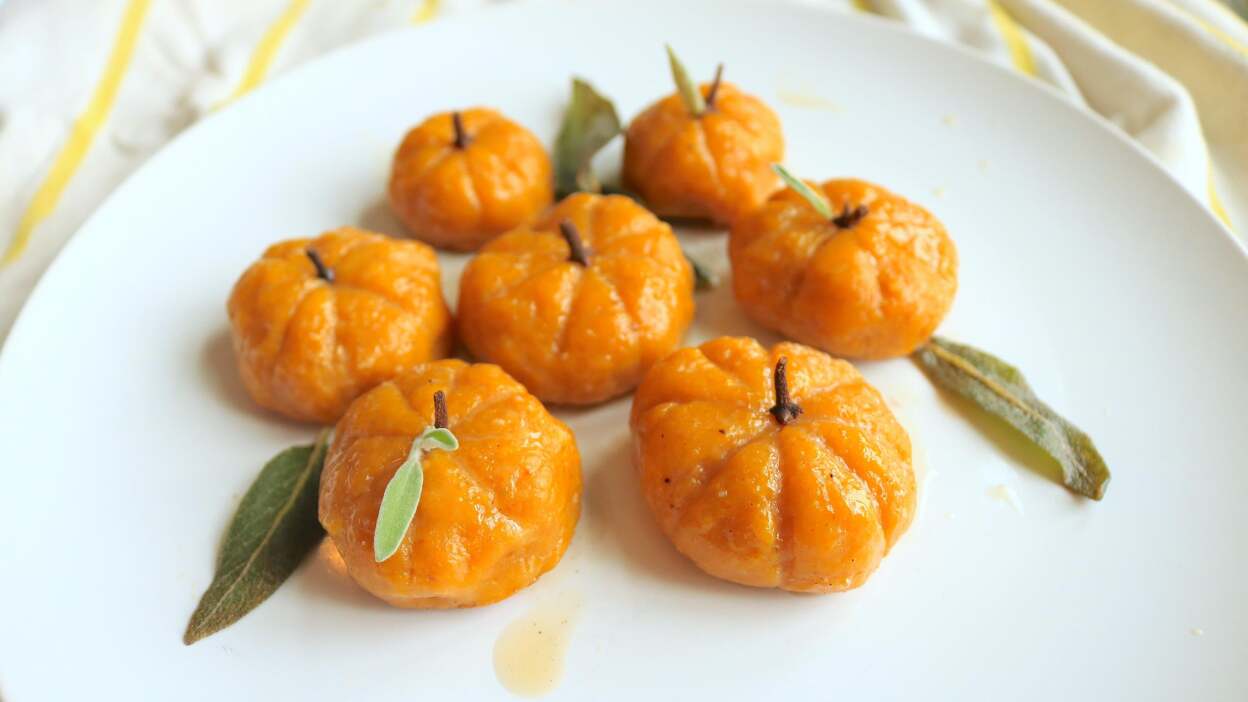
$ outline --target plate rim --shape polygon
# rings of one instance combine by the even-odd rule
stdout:
[[[17,354],[14,350],[37,351],[45,347],[38,332],[40,328],[39,322],[44,321],[41,315],[56,311],[58,298],[51,292],[77,294],[67,273],[74,271],[73,266],[81,264],[75,257],[83,257],[83,246],[79,244],[77,249],[71,249],[77,242],[69,241],[54,258],[24,303],[8,338],[0,347],[0,407],[7,405],[10,409],[14,406],[4,401],[3,387],[19,384],[27,376],[18,376],[16,372],[9,374],[10,370],[24,369],[28,371],[36,367],[32,353]],[[224,117],[213,114],[193,125],[156,152],[124,179],[90,216],[83,223],[70,239],[81,239],[84,229],[98,228],[96,217],[110,216],[111,208],[115,208],[118,200],[128,197],[128,188],[136,188],[135,181],[144,177],[146,168],[160,168],[166,165],[160,159],[180,158],[183,154],[177,149],[185,149],[188,135],[215,117],[220,119]],[[1087,113],[1068,101],[1061,93],[1042,84],[1041,89],[1086,117],[1093,117],[1093,121],[1099,121],[1119,138],[1158,167],[1174,186],[1191,197],[1198,210],[1205,212],[1224,235],[1229,235],[1233,246],[1240,252],[1244,260],[1248,260],[1248,249],[1211,214],[1196,194],[1184,188],[1171,173],[1162,168],[1153,156],[1137,144],[1118,132],[1112,125],[1098,116]],[[253,99],[255,95],[249,95],[238,101],[239,104],[265,103],[271,95],[282,86],[289,85],[281,81],[297,82],[296,76],[303,70],[317,70],[318,62],[324,60],[328,63],[340,51],[364,50],[368,42],[396,41],[406,31],[425,31],[428,27],[415,27],[386,32],[335,50],[295,68],[272,80],[273,89],[266,91],[254,91],[265,95],[264,99]],[[901,26],[882,19],[869,17],[853,17],[850,21],[874,23],[888,31],[895,31],[936,44],[946,49],[954,49],[955,53],[963,53],[982,63],[987,63],[996,70],[1005,72],[1034,86],[1036,82],[1030,80],[1006,67],[991,63],[971,50],[949,44],[913,33]],[[545,8],[564,4],[565,0],[532,0],[532,4]],[[763,6],[762,0],[730,0],[736,6]],[[837,13],[835,9],[817,8],[792,2],[800,10],[813,10],[818,12]],[[454,19],[464,25],[481,17],[474,13],[465,13],[464,17]],[[515,7],[527,7],[527,3],[494,9],[504,15],[504,20]],[[698,0],[708,6],[720,6],[725,0]],[[68,249],[77,252],[69,255],[68,269],[63,260]],[[1239,274],[1245,271],[1237,261],[1232,267]],[[109,242],[103,234],[96,234],[100,243]],[[238,111],[231,112],[228,108],[221,113],[237,116]],[[68,285],[70,290],[60,291],[57,285]],[[13,338],[19,338],[24,340],[10,346]],[[837,19],[829,21],[845,21],[843,12]],[[628,0],[605,0],[625,4]],[[16,401],[19,396],[15,393],[9,393]],[[35,320],[22,323],[29,316]],[[49,276],[53,281],[50,285],[47,281]],[[52,320],[58,327],[63,324]],[[5,382],[9,378],[16,382]],[[61,270],[56,274],[51,273],[55,270]],[[1130,161],[1131,165],[1139,161]],[[1211,240],[1207,245],[1214,245]]]

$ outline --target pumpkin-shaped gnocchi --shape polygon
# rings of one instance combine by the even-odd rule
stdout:
[[[649,507],[677,549],[710,575],[746,585],[809,592],[843,591],[862,585],[910,524],[917,500],[909,438],[876,391],[850,364],[804,345],[781,343],[769,350],[749,338],[720,338],[696,348],[684,348],[655,364],[637,390],[631,412],[635,462]]]
[[[881,187],[859,180],[827,180],[821,187],[805,183],[806,197],[790,187],[778,192],[765,205],[739,220],[731,229],[729,244],[734,295],[746,313],[759,323],[797,341],[818,347],[839,356],[874,359],[908,355],[931,336],[952,305],[957,286],[957,252],[942,223],[924,208]]]
[[[439,264],[433,250],[419,242],[401,241],[346,226],[312,239],[295,239],[273,245],[236,282],[227,304],[237,365],[248,392],[259,405],[297,420],[327,424],[336,421],[355,397],[400,372],[425,361],[447,355],[452,342],[452,321],[441,291]]]
[[[542,144],[531,132],[492,109],[478,108],[434,115],[407,133],[395,155],[388,188],[391,207],[412,235],[435,246],[456,251],[475,250],[486,241],[539,215],[553,199],[552,164]]]
[[[784,142],[778,117],[764,102],[721,80],[718,73],[713,83],[695,87],[703,105],[677,92],[654,103],[634,118],[627,128],[623,162],[623,177],[626,187],[639,194],[653,211],[664,217],[707,219],[724,226],[763,203],[782,184],[770,166],[784,157]],[[672,55],[673,71],[679,85],[684,73]]]
[[[523,387],[496,366],[445,360],[422,365],[377,387],[354,401],[337,426],[320,481],[319,518],[355,582],[394,606],[414,608],[468,607],[493,603],[530,584],[557,564],[572,538],[579,514],[581,482],[579,453],[572,432]],[[435,396],[440,392],[444,401],[444,425],[459,441],[455,451],[430,451],[423,459],[423,489],[417,508],[395,553],[380,562],[374,556],[374,532],[387,483],[411,452],[414,439],[435,421]]]
[[[566,198],[531,227],[521,227],[490,242],[466,265],[460,280],[458,321],[461,339],[475,357],[500,365],[543,401],[566,404],[593,404],[630,391],[654,362],[676,348],[694,315],[692,270],[669,226],[627,197],[579,194]]]

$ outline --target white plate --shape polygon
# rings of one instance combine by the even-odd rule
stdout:
[[[1248,261],[1226,232],[1139,150],[1035,84],[882,22],[807,9],[713,1],[622,0],[614,3],[526,3],[364,43],[289,75],[193,129],[128,181],[79,233],[31,298],[0,362],[0,568],[0,690],[6,699],[197,699],[402,700],[506,697],[492,667],[493,644],[508,623],[548,601],[577,602],[566,669],[555,699],[632,699],[637,688],[745,701],[800,691],[804,698],[1243,699],[1248,695],[1243,507],[1248,491]],[[936,391],[906,359],[863,366],[913,434],[924,493],[920,518],[866,586],[852,593],[814,598],[738,587],[704,576],[675,553],[651,523],[628,462],[627,398],[589,411],[565,412],[583,451],[586,493],[579,532],[563,563],[537,585],[498,605],[471,611],[416,612],[388,609],[313,560],[241,623],[188,649],[179,641],[186,619],[209,581],[219,535],[240,494],[271,454],[314,433],[256,410],[241,390],[228,347],[224,300],[237,275],[269,242],[350,223],[393,229],[381,199],[391,151],[406,128],[432,111],[480,103],[497,105],[551,141],[573,72],[591,79],[629,115],[671,89],[662,42],[673,41],[698,77],[724,59],[728,78],[770,101],[782,115],[794,170],[812,176],[857,175],[883,183],[929,206],[951,229],[962,258],[960,297],[941,332],[985,347],[1022,366],[1043,396],[1094,436],[1116,474],[1103,504],[1078,499],[1027,467],[1035,457],[1006,431]],[[725,286],[702,296],[690,344],[723,334],[767,335],[743,320]],[[695,253],[725,270],[722,234],[693,231],[681,235]],[[989,493],[1002,483],[1017,492],[1024,514]],[[443,255],[449,294],[464,258]]]

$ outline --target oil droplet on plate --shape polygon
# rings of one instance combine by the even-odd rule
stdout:
[[[999,484],[991,487],[987,490],[987,494],[995,499],[1005,502],[1011,506],[1019,515],[1023,515],[1024,511],[1022,503],[1016,492],[1010,486],[1003,484]]]
[[[564,593],[557,598],[538,604],[534,609],[505,627],[496,642],[493,654],[494,667],[497,679],[509,691],[518,695],[534,697],[548,693],[556,687],[563,675],[565,658],[572,632],[582,604],[580,596]]]
[[[841,107],[832,101],[818,95],[796,90],[782,89],[777,92],[777,96],[780,102],[792,107],[808,109],[820,109],[832,111],[839,111]]]

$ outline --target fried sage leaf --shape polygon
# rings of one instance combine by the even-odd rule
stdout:
[[[602,191],[602,185],[593,172],[592,163],[593,157],[622,131],[622,123],[612,102],[598,92],[587,82],[578,78],[573,78],[571,100],[564,114],[563,121],[555,143],[554,156],[556,176],[556,188],[559,198],[580,191],[597,193]]]
[[[329,429],[317,436],[316,444],[285,449],[266,464],[243,498],[227,529],[218,559],[214,578],[202,597],[187,626],[182,640],[189,645],[236,622],[270,596],[293,572],[308,553],[315,548],[324,533],[317,517],[319,481],[329,438]]]
[[[1096,500],[1102,500],[1111,477],[1109,469],[1088,435],[1055,412],[1036,396],[1019,370],[998,358],[976,348],[937,337],[933,338],[915,352],[913,356],[929,377],[937,384],[970,399],[982,408],[1007,422],[1055,459],[1061,467],[1064,484],[1074,492]]]
[[[416,512],[423,489],[423,457],[426,452],[433,450],[456,451],[459,446],[458,440],[449,429],[442,427],[429,427],[414,440],[407,457],[394,474],[385,489],[374,531],[374,554],[376,563],[385,561],[397,552]]]

